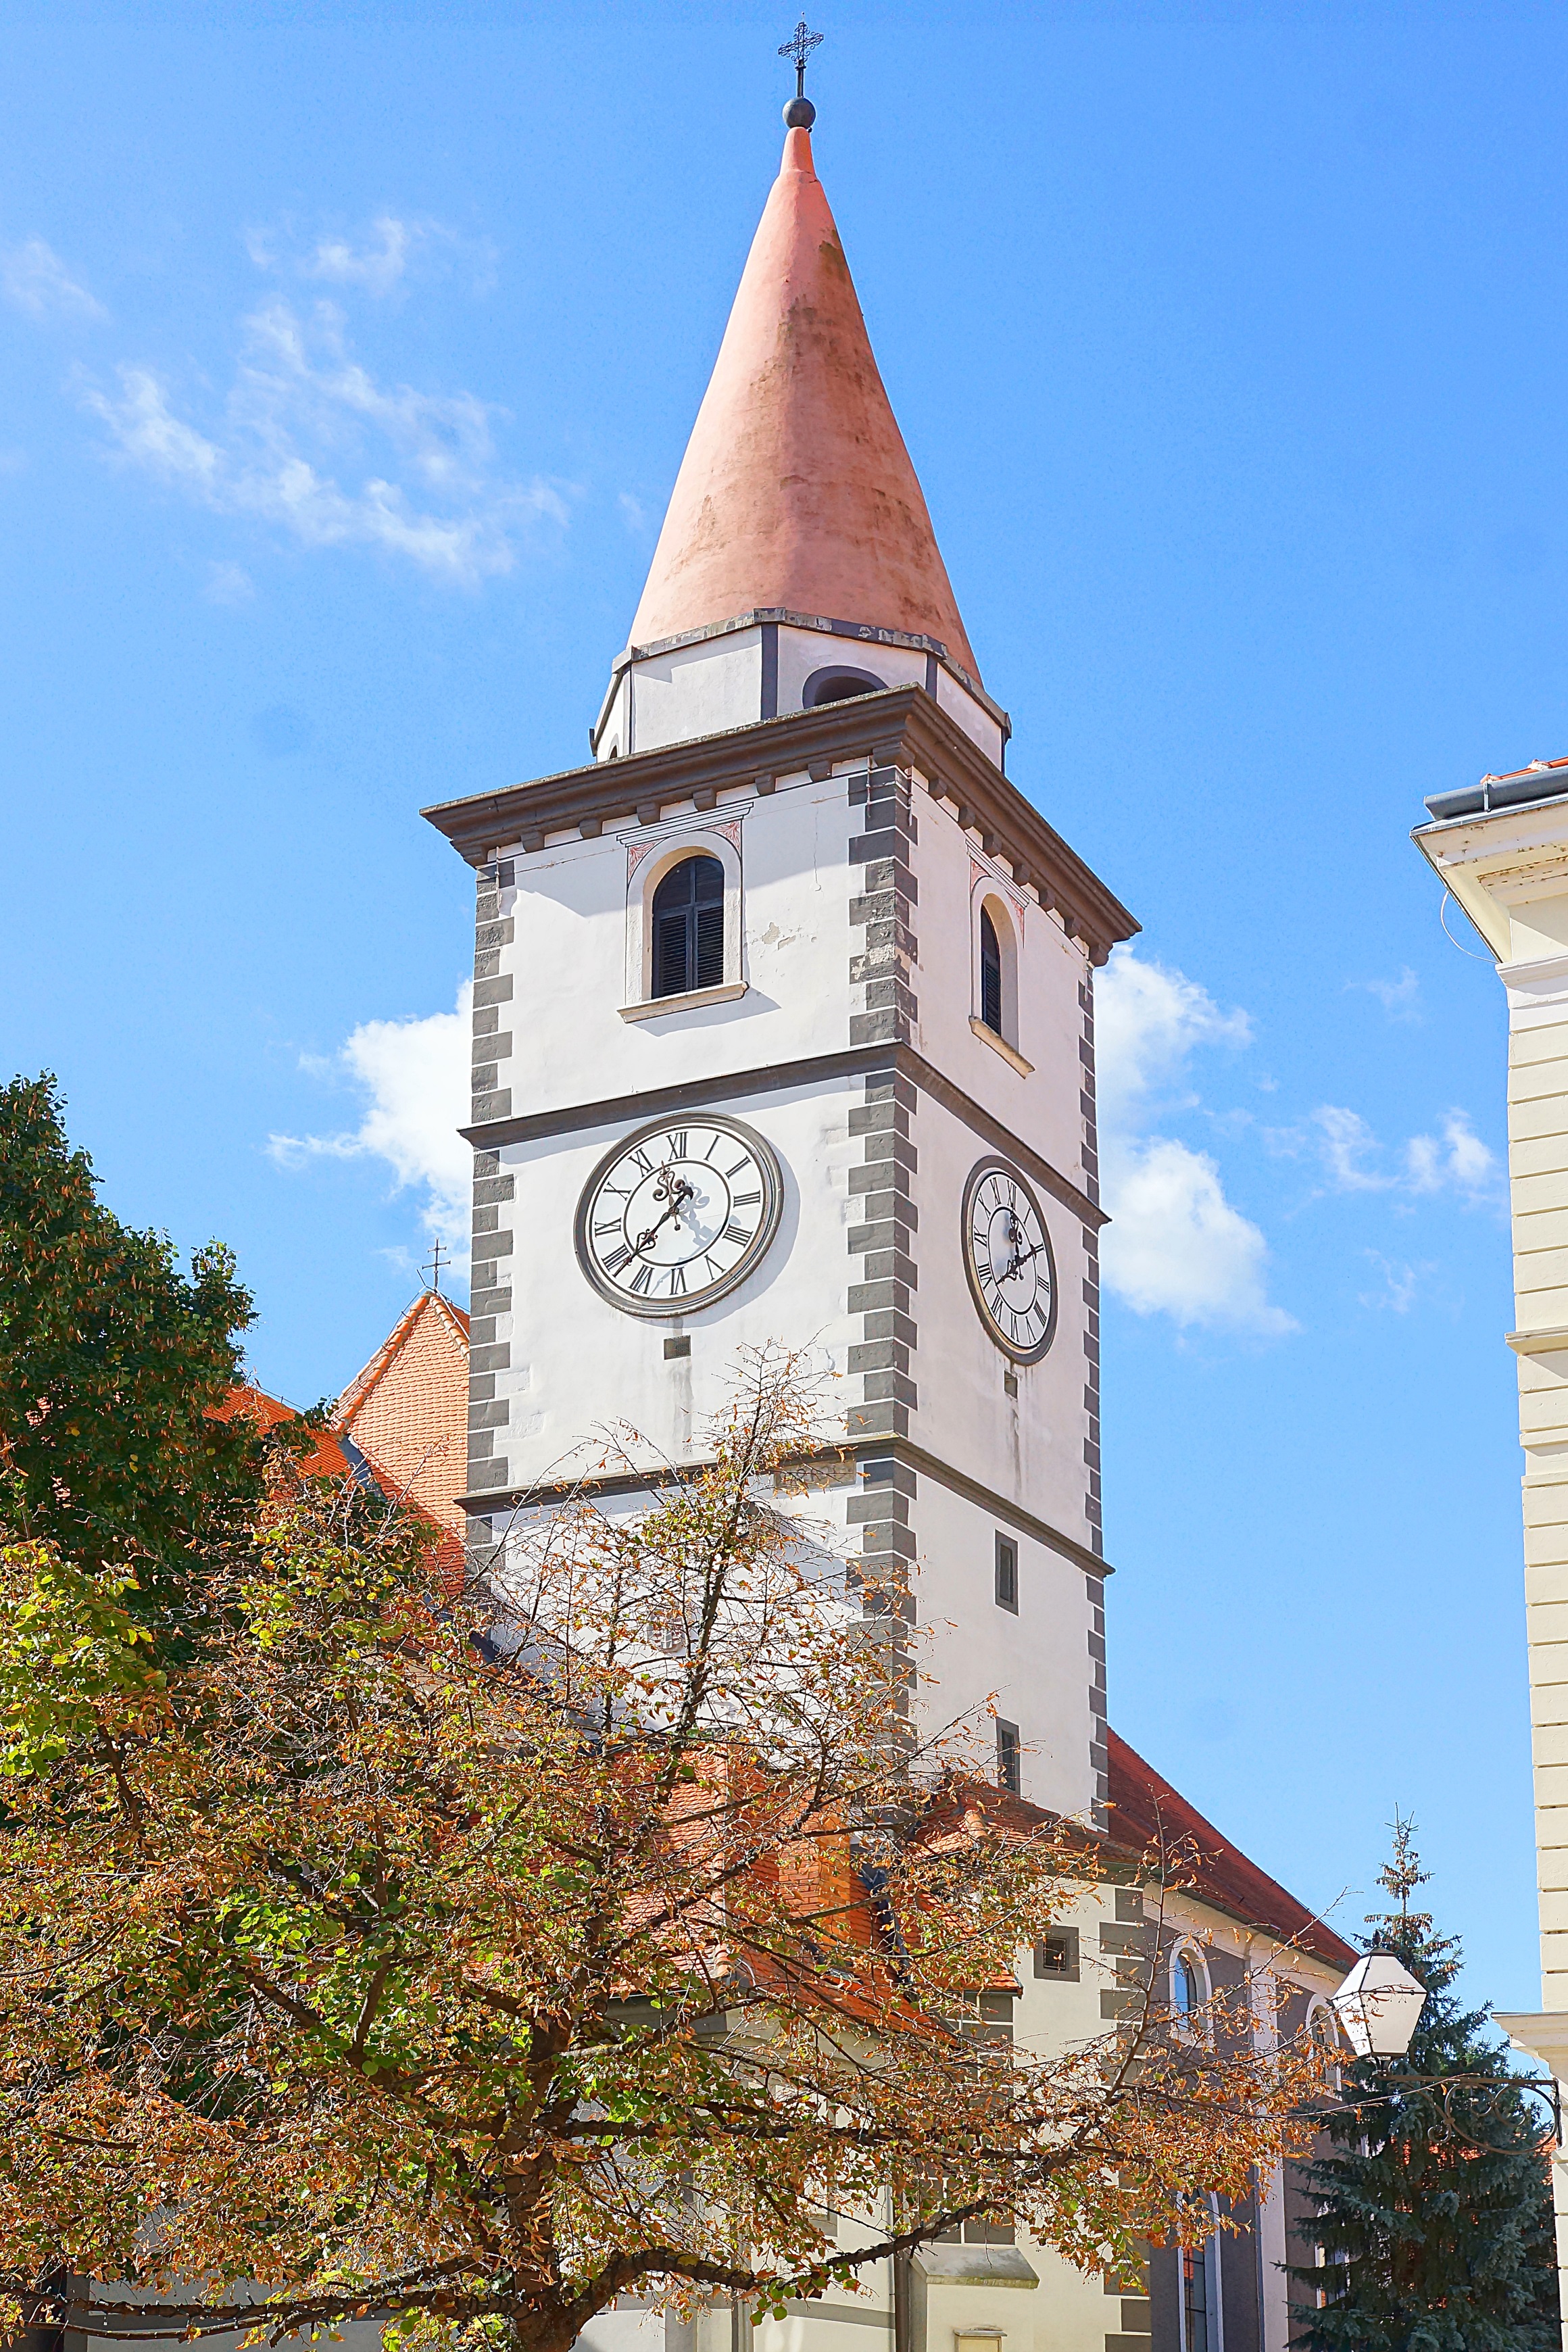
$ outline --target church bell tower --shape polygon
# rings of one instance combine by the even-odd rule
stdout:
[[[584,767],[426,811],[478,873],[473,1092],[474,1249],[468,1510],[486,1542],[582,1483],[575,1443],[611,1420],[639,1428],[666,1458],[692,1460],[741,1349],[773,1342],[816,1347],[841,1377],[844,1439],[812,1500],[849,1560],[905,1561],[916,1615],[935,1629],[930,1706],[946,1719],[995,1694],[999,1777],[1041,1804],[1103,1822],[1106,1780],[1092,971],[1136,924],[1004,772],[1009,721],[983,684],[914,471],[883,386],[812,149],[810,101],[786,108],[786,140],[624,651],[615,660]],[[638,1507],[637,1482],[603,1480],[606,1507]]]

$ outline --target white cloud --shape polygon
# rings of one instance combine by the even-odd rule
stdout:
[[[496,249],[488,240],[467,237],[430,217],[406,218],[389,213],[379,214],[361,236],[332,230],[300,247],[292,224],[251,229],[244,239],[249,257],[258,268],[362,291],[379,300],[401,292],[411,277],[446,274],[455,264],[466,267],[472,293],[482,294],[492,289],[496,277]]]
[[[1152,1097],[1181,1077],[1192,1049],[1213,1043],[1240,1047],[1251,1042],[1251,1021],[1244,1011],[1223,1013],[1202,987],[1179,971],[1140,959],[1131,948],[1118,949],[1096,983],[1095,1008],[1099,1104],[1102,1123],[1114,1131],[1144,1117]]]
[[[367,1099],[363,1118],[353,1130],[327,1137],[270,1136],[268,1150],[280,1166],[295,1170],[317,1159],[379,1158],[392,1169],[396,1191],[411,1187],[422,1192],[421,1218],[428,1234],[440,1237],[465,1264],[468,1254],[472,1151],[457,1130],[469,1117],[468,1072],[472,983],[462,984],[454,1012],[418,1018],[372,1021],[358,1026],[331,1061],[307,1065],[320,1073],[344,1076]]]
[[[1334,1186],[1342,1191],[1384,1190],[1394,1180],[1368,1162],[1384,1149],[1362,1115],[1347,1108],[1325,1105],[1311,1115],[1319,1133],[1320,1150]]]
[[[18,246],[0,251],[0,289],[13,304],[37,319],[52,317],[104,320],[109,314],[84,286],[72,277],[64,263],[42,237],[31,237]]]
[[[1261,1230],[1226,1201],[1216,1162],[1173,1139],[1156,1138],[1145,1142],[1121,1140],[1113,1147],[1107,1202],[1112,1219],[1102,1244],[1105,1279],[1115,1294],[1140,1314],[1166,1313],[1180,1325],[1224,1328],[1267,1337],[1281,1336],[1299,1327],[1267,1297],[1268,1246]]]
[[[1444,1115],[1439,1135],[1415,1135],[1392,1155],[1360,1114],[1345,1107],[1324,1105],[1311,1114],[1322,1160],[1333,1188],[1342,1192],[1379,1192],[1427,1194],[1452,1190],[1472,1202],[1493,1194],[1501,1173],[1495,1155],[1475,1132],[1468,1113],[1456,1108]]]
[[[388,215],[378,217],[373,225],[373,241],[357,249],[346,236],[324,237],[299,266],[301,276],[342,284],[358,284],[374,295],[384,295],[393,289],[404,276],[413,247],[422,235],[422,230]]]
[[[1433,1262],[1415,1265],[1388,1259],[1376,1250],[1368,1249],[1363,1253],[1382,1277],[1382,1289],[1359,1294],[1360,1304],[1370,1308],[1405,1315],[1415,1302],[1425,1278],[1439,1270]]]
[[[1420,1003],[1420,983],[1415,972],[1408,966],[1403,967],[1398,980],[1374,979],[1364,982],[1347,982],[1346,989],[1368,993],[1377,999],[1391,1020],[1416,1024],[1425,1018]]]
[[[1490,1193],[1498,1183],[1501,1172],[1494,1154],[1475,1133],[1466,1112],[1454,1108],[1444,1117],[1440,1139],[1424,1135],[1412,1138],[1405,1148],[1406,1178],[1412,1191],[1429,1192],[1450,1187],[1473,1199]]]
[[[354,544],[380,549],[453,584],[468,587],[515,566],[517,533],[542,520],[564,524],[567,508],[558,488],[538,478],[525,484],[506,480],[497,469],[490,421],[501,413],[470,394],[428,394],[405,385],[384,387],[350,353],[340,310],[323,300],[305,318],[277,297],[247,319],[236,377],[221,414],[205,431],[177,412],[166,383],[150,367],[121,366],[118,396],[89,387],[84,404],[105,423],[120,457],[217,513],[247,517],[280,528],[310,549]]]
[[[209,565],[203,593],[208,601],[224,606],[236,607],[250,602],[254,595],[254,583],[243,565],[231,562],[213,562]]]
[[[1184,1083],[1189,1056],[1200,1045],[1244,1046],[1251,1041],[1251,1022],[1243,1011],[1222,1012],[1204,989],[1184,975],[1121,949],[1114,954],[1096,987],[1097,1076],[1102,1185],[1110,1220],[1102,1243],[1102,1268],[1108,1287],[1139,1314],[1167,1313],[1178,1323],[1277,1338],[1297,1327],[1267,1296],[1268,1245],[1260,1229],[1227,1202],[1216,1161],[1174,1139],[1142,1132],[1161,1109],[1193,1101]]]

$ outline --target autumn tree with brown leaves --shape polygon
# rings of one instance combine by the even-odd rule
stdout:
[[[976,2216],[1012,2222],[1089,2268],[1247,2189],[1291,2141],[1291,2117],[1316,2081],[1314,2051],[1260,2045],[1248,2014],[1196,2033],[1148,2010],[1092,2045],[1054,2052],[988,2041],[977,2006],[1093,1873],[1092,1840],[987,1786],[962,1728],[916,1741],[900,1596],[865,1586],[814,1537],[789,1466],[822,1448],[814,1400],[787,1361],[752,1365],[702,1465],[667,1479],[619,1517],[586,1497],[518,1531],[505,1561],[455,1601],[429,1573],[427,1528],[322,1487],[263,1514],[247,1555],[192,1591],[204,1617],[183,1658],[153,1647],[119,1573],[23,1536],[0,1554],[0,1727],[8,1826],[0,1852],[0,2255],[11,2319],[47,2313],[50,2279],[69,2275],[70,2324],[100,2334],[228,2332],[238,2298],[262,2337],[374,2315],[394,2347],[563,2352],[595,2315],[627,2294],[676,2305],[722,2290],[775,2310]],[[851,2248],[824,2228],[830,2214],[857,2217]]]

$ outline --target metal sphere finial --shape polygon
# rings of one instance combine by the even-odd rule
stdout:
[[[801,128],[809,131],[815,121],[816,110],[811,100],[800,95],[790,100],[783,110],[784,121],[788,129]]]

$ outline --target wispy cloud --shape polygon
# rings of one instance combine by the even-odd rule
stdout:
[[[1358,1294],[1360,1304],[1374,1310],[1388,1311],[1401,1315],[1407,1314],[1418,1297],[1427,1279],[1439,1270],[1432,1261],[1415,1265],[1390,1259],[1373,1248],[1362,1253],[1376,1271],[1381,1282],[1376,1289]]]
[[[419,1018],[370,1021],[355,1028],[338,1055],[313,1066],[321,1074],[347,1081],[362,1097],[364,1109],[357,1128],[323,1137],[273,1135],[268,1139],[268,1153],[284,1169],[298,1170],[322,1159],[378,1159],[392,1171],[395,1190],[412,1189],[421,1194],[420,1217],[428,1235],[440,1237],[465,1265],[468,1255],[472,1151],[456,1130],[468,1118],[468,1056],[472,984],[464,982],[453,1012]]]
[[[1360,1113],[1342,1106],[1321,1105],[1310,1119],[1322,1165],[1332,1189],[1342,1192],[1373,1192],[1430,1194],[1451,1191],[1470,1202],[1495,1196],[1502,1172],[1496,1156],[1475,1132],[1468,1112],[1457,1108],[1444,1114],[1437,1135],[1419,1134],[1394,1147],[1385,1146]],[[1276,1137],[1277,1146],[1288,1146],[1285,1137]]]
[[[35,236],[15,247],[0,249],[0,289],[10,302],[35,319],[106,320],[107,311],[43,238]]]
[[[1379,1001],[1390,1021],[1412,1024],[1423,1021],[1426,1015],[1420,999],[1420,983],[1417,974],[1406,965],[1402,968],[1398,980],[1378,979],[1345,982],[1347,992],[1365,992]]]
[[[207,601],[226,607],[237,607],[252,601],[255,592],[251,577],[242,565],[232,562],[214,562],[209,563],[203,593]]]
[[[1176,1139],[1146,1131],[1163,1112],[1193,1103],[1186,1072],[1192,1053],[1201,1046],[1243,1047],[1251,1041],[1251,1022],[1243,1011],[1223,1012],[1204,989],[1181,972],[1119,949],[1096,985],[1096,1023],[1101,1173],[1110,1223],[1103,1241],[1103,1270],[1108,1287],[1139,1314],[1167,1313],[1179,1324],[1275,1338],[1296,1328],[1292,1318],[1268,1297],[1268,1245],[1261,1229],[1227,1201],[1216,1160]]]
[[[168,384],[149,366],[121,366],[117,394],[85,386],[83,403],[103,424],[119,457],[217,513],[247,517],[281,529],[307,548],[363,545],[410,562],[432,576],[466,588],[514,567],[520,533],[542,522],[563,525],[568,512],[560,488],[541,479],[510,482],[499,470],[490,425],[502,412],[465,391],[438,395],[380,383],[351,352],[341,310],[321,300],[304,317],[278,297],[247,318],[234,383],[220,414],[198,425],[182,413]]]
[[[429,217],[403,217],[388,212],[378,215],[363,233],[333,230],[300,240],[292,224],[250,230],[246,236],[247,251],[258,268],[304,279],[357,289],[381,300],[401,292],[412,275],[443,274],[456,268],[467,271],[472,292],[488,292],[495,282],[496,252],[488,240],[467,237]]]
[[[1409,1139],[1404,1150],[1405,1180],[1412,1191],[1427,1193],[1450,1188],[1473,1200],[1494,1193],[1502,1172],[1497,1158],[1474,1131],[1467,1112],[1453,1108],[1442,1118],[1440,1136],[1419,1135]]]

